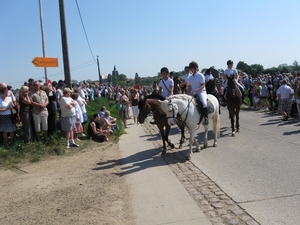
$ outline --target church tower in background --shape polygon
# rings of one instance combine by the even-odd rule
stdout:
[[[113,69],[112,74],[113,78],[114,76],[118,78],[119,76],[119,74],[117,70],[116,71],[116,66],[114,66],[114,71]]]

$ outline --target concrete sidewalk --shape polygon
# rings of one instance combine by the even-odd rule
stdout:
[[[126,121],[130,127],[126,129],[127,134],[122,135],[119,142],[119,146],[122,156],[122,169],[121,173],[125,176],[130,187],[134,212],[136,219],[136,224],[140,225],[147,224],[151,225],[158,224],[166,224],[205,225],[211,224],[205,215],[195,202],[175,175],[160,155],[160,149],[155,148],[152,141],[156,137],[146,134],[142,126],[134,124],[133,119]]]

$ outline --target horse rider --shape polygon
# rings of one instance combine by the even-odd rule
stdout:
[[[167,98],[173,95],[174,83],[173,79],[172,79],[168,77],[169,73],[169,71],[167,67],[163,67],[160,72],[162,76],[162,80],[161,78],[158,85],[159,87],[159,95],[160,95],[165,98]],[[155,121],[151,121],[150,124],[156,124]]]
[[[182,76],[181,81],[181,82],[180,86],[182,94],[186,94],[188,85],[187,82],[188,79],[190,75],[190,71],[189,66],[185,66],[184,70],[185,72],[186,73]]]
[[[241,93],[242,97],[243,104],[247,104],[244,99],[244,87],[238,82],[239,78],[239,75],[237,69],[233,67],[233,63],[234,64],[232,60],[228,60],[227,63],[227,67],[228,67],[224,72],[225,76],[226,74],[225,81],[223,91],[223,102],[226,103],[225,95],[227,91],[228,83],[228,78],[234,76],[234,78],[235,82]]]
[[[217,91],[215,83],[215,79],[210,69],[207,69],[204,76],[205,76],[205,82],[207,94],[211,94],[217,96]]]
[[[169,78],[168,76],[169,72],[168,68],[164,67],[162,69],[161,67],[161,72],[162,78],[159,83],[158,85],[159,87],[159,93],[162,97],[167,98],[173,95],[174,83],[173,79]]]
[[[197,102],[198,109],[201,114],[204,118],[204,125],[208,125],[208,118],[207,99],[207,93],[205,87],[205,78],[203,74],[199,72],[198,66],[197,62],[193,61],[189,64],[189,68],[191,72],[191,74],[188,79],[188,89],[187,93],[195,97]]]

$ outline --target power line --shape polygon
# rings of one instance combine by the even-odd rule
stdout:
[[[84,24],[82,18],[81,14],[77,0],[75,0],[77,7],[80,18],[82,25],[85,35],[89,48],[93,59],[95,60],[93,61],[96,61],[92,51],[91,48],[87,35]]]

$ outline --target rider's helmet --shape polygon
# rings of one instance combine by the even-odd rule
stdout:
[[[233,64],[233,61],[232,60],[228,60],[227,63],[227,65],[232,64]]]
[[[161,71],[160,71],[162,75],[162,72],[167,72],[165,73],[169,74],[169,71],[167,67],[165,67],[161,68]]]
[[[193,61],[191,63],[190,61],[189,68],[192,69],[196,69],[197,70],[198,69],[198,65],[197,62]]]

